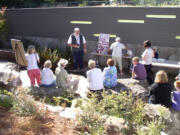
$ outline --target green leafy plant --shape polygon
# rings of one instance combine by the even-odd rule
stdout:
[[[53,68],[52,66],[52,68],[54,71],[57,66],[57,64],[60,58],[60,54],[57,49],[53,50],[55,49],[47,48],[46,47],[44,48],[40,51],[39,50],[39,54],[40,60],[42,67],[43,65],[46,60],[50,60],[52,63]]]
[[[10,109],[13,105],[13,96],[12,98],[13,94],[12,93],[6,90],[0,90],[0,106],[5,108]]]
[[[111,94],[103,93],[103,99],[99,101],[98,102],[97,96],[94,96],[81,102],[82,103],[78,106],[83,110],[79,117],[80,123],[83,132],[86,129],[90,134],[91,130],[93,131],[95,130],[90,128],[97,120],[97,118],[93,115],[97,113],[96,112],[102,116],[106,116],[107,115],[112,116],[123,119],[125,127],[122,129],[120,129],[121,132],[126,135],[132,135],[141,133],[145,135],[146,135],[146,131],[148,133],[152,132],[153,133],[158,133],[163,130],[164,125],[164,121],[161,116],[164,113],[160,112],[160,117],[156,117],[150,118],[146,115],[145,110],[144,108],[145,104],[142,100],[135,97],[133,97],[132,93],[122,92],[119,94]],[[149,127],[145,130],[142,131],[138,130],[142,127]],[[87,126],[82,126],[82,122],[85,125]],[[101,128],[96,130],[101,130],[102,128],[101,129],[102,126],[99,127]],[[85,123],[90,119],[89,123]],[[160,135],[158,134],[151,134],[154,135]],[[154,127],[158,127],[157,129]]]
[[[103,118],[101,113],[97,112],[97,108],[95,107],[98,107],[94,104],[98,101],[95,99],[88,99],[84,102],[86,102],[85,106],[81,106],[82,111],[77,117],[77,121],[76,130],[78,130],[81,134],[86,135],[103,135],[107,134],[104,126],[105,119]]]
[[[66,107],[70,107],[72,104],[72,100],[75,98],[71,92],[65,91],[63,95],[64,96],[56,97],[54,95],[53,100],[53,101],[56,105],[60,105]]]
[[[5,15],[6,8],[3,7],[0,12],[0,34],[1,32],[0,37],[0,45],[1,49],[3,46],[3,42],[7,40],[8,34],[8,25],[6,19],[4,15]]]
[[[9,91],[5,90],[0,90],[0,94],[5,94],[3,95],[11,96],[12,98],[13,94],[13,93]]]
[[[133,134],[136,132],[136,128],[140,125],[143,125],[146,117],[145,116],[144,108],[144,104],[142,100],[134,98],[132,95],[132,93],[123,92],[119,94],[114,94],[108,95],[104,93],[103,96],[103,100],[99,103],[101,107],[99,110],[102,113],[117,117],[122,118],[125,120],[125,124],[126,124],[128,128],[122,130],[122,132],[126,133],[127,134]]]
[[[165,124],[162,120],[161,118],[156,118],[158,119],[154,119],[150,122],[147,122],[147,123],[146,127],[142,127],[137,129],[137,134],[140,135],[160,135],[162,130],[165,128]]]

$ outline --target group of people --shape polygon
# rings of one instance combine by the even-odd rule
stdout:
[[[37,64],[41,61],[40,60],[38,55],[36,52],[35,47],[31,45],[30,47],[29,45],[26,56],[27,63],[28,61],[27,72],[30,79],[31,84],[32,88],[36,86],[35,82],[37,82],[37,85],[43,87],[59,87],[65,89],[70,89],[74,91],[76,91],[78,88],[78,84],[79,80],[77,79],[73,79],[71,75],[68,75],[67,70],[66,72],[65,68],[68,63],[68,61],[64,59],[60,59],[57,65],[57,67],[55,71],[55,75],[51,69],[52,65],[52,61],[48,60],[44,62],[44,67],[41,72]]]
[[[144,47],[145,49],[141,57],[132,57],[132,66],[131,70],[132,74],[132,78],[138,80],[147,80],[150,86],[149,88],[150,92],[150,96],[149,101],[150,103],[161,104],[167,107],[172,107],[176,110],[180,110],[180,73],[176,78],[177,81],[173,84],[178,91],[173,92],[171,99],[171,93],[173,89],[168,82],[168,78],[166,72],[160,70],[156,75],[155,80],[152,70],[152,62],[153,58],[158,58],[157,50],[153,50],[151,47],[151,42],[147,40],[144,43]],[[41,72],[37,64],[39,61],[39,57],[35,50],[35,46],[29,46],[26,57],[28,64],[27,68],[29,77],[31,81],[31,85],[35,87],[35,79],[39,86],[47,87],[51,87],[55,86],[60,87],[67,89],[69,88],[76,92],[78,85],[79,81],[78,79],[74,79],[66,72],[65,68],[68,63],[68,61],[64,59],[60,59],[60,60],[55,71],[55,76],[51,69],[52,65],[51,61],[47,60],[44,64],[44,67]],[[86,73],[88,84],[88,88],[91,92],[96,93],[102,92],[104,88],[113,88],[117,86],[118,72],[116,66],[118,63],[119,70],[121,76],[123,73],[122,58],[122,50],[127,49],[120,41],[122,40],[118,37],[116,37],[115,42],[111,45],[110,49],[112,52],[112,58],[107,59],[107,68],[106,66],[102,72],[100,68],[96,67],[96,61],[92,60],[89,60],[88,65],[89,69]],[[83,67],[83,55],[87,52],[86,45],[86,41],[84,36],[80,32],[79,28],[75,28],[73,34],[71,34],[67,42],[70,47],[71,45],[74,61],[74,69],[80,68],[81,70]]]

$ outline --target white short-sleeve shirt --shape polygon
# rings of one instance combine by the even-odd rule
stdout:
[[[145,60],[143,60],[143,64],[148,65],[152,64],[152,61],[154,54],[153,50],[151,48],[147,48],[147,50],[146,48],[142,55],[142,57],[145,57]]]
[[[117,57],[121,57],[122,55],[122,50],[126,48],[125,47],[124,44],[123,44],[119,42],[115,42],[111,45],[110,49],[112,50],[112,56]]]
[[[98,68],[94,68],[88,71],[87,72],[87,78],[89,85],[89,89],[92,90],[100,90],[104,88],[103,83],[104,78],[103,80],[103,74],[101,70]]]
[[[41,71],[42,84],[49,85],[53,83],[55,79],[54,73],[53,73],[51,69],[47,68],[43,68],[42,73]]]
[[[39,69],[37,62],[39,61],[39,57],[37,53],[33,53],[31,54],[26,54],[26,59],[28,63],[27,70],[38,69]]]
[[[80,44],[80,37],[81,36],[77,35],[74,34],[75,37],[78,44]],[[72,44],[72,37],[71,34],[68,40],[67,44]],[[86,41],[84,35],[83,38],[83,44],[86,44]]]

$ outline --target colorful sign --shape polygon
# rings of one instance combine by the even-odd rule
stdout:
[[[100,33],[99,37],[98,48],[98,52],[103,54],[107,54],[107,52],[109,48],[109,34],[106,34]]]

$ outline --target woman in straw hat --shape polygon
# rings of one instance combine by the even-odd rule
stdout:
[[[70,77],[65,69],[65,68],[68,63],[68,61],[64,59],[60,59],[60,61],[58,63],[58,67],[57,67],[55,72],[56,78],[56,80],[57,86],[63,88],[65,90],[70,89],[74,92],[78,89],[78,85],[79,81],[78,79],[74,79],[74,80]]]

